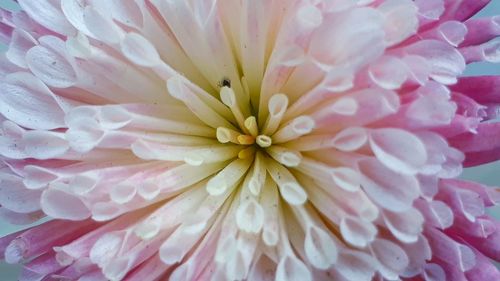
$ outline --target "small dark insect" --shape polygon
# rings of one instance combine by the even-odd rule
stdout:
[[[225,77],[223,79],[218,82],[218,86],[221,87],[229,87],[230,89],[231,85],[231,80],[229,78]]]

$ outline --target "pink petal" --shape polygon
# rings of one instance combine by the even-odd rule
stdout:
[[[386,128],[384,129],[377,129],[370,132],[370,145],[377,159],[389,168],[397,172],[407,174],[415,174],[424,165],[427,160],[427,154],[425,146],[420,139],[411,133],[400,129],[394,129]]]
[[[416,43],[405,48],[405,51],[410,54],[422,56],[428,60],[432,69],[430,77],[439,82],[447,85],[456,83],[458,77],[465,69],[465,61],[461,54],[454,48],[446,43],[434,40],[424,40]]]
[[[432,228],[427,228],[425,234],[425,235],[428,240],[433,252],[433,257],[437,258],[451,266],[456,268],[462,272],[469,270],[475,266],[476,262],[476,258],[474,252],[467,246],[459,243],[455,241],[440,231]]]
[[[449,3],[447,3],[447,9],[442,18],[448,19],[448,18],[457,20],[464,21],[468,19],[477,13],[488,4],[492,0],[446,0],[444,1]]]
[[[374,159],[367,159],[360,162],[359,164],[360,172],[366,177],[362,181],[362,187],[371,199],[382,207],[395,212],[400,212],[410,209],[413,202],[419,195],[419,187],[418,182],[413,176],[400,174],[386,168],[378,161]],[[404,189],[398,188],[402,185],[406,187]]]
[[[500,280],[500,272],[496,266],[492,264],[490,260],[477,250],[473,249],[476,256],[476,263],[475,267],[465,273],[468,280],[473,281],[496,280]]]

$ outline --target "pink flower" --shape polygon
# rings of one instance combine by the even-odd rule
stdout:
[[[463,167],[474,166],[500,159],[500,123],[494,121],[500,114],[500,76],[460,77],[468,63],[479,61],[500,62],[500,17],[471,19],[489,0],[81,0],[19,0],[21,12],[1,11],[0,37],[9,47],[0,60],[1,161],[0,214],[10,223],[27,224],[47,216],[54,219],[0,239],[0,256],[10,263],[27,262],[19,280],[266,280],[293,281],[322,280],[359,281],[382,280],[471,281],[500,280],[500,274],[491,260],[500,261],[500,223],[486,214],[486,209],[500,202],[500,190],[458,179]]]

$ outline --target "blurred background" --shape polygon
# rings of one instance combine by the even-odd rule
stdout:
[[[500,161],[478,167],[466,169],[462,177],[465,179],[477,181],[489,185],[496,186],[500,186]],[[488,63],[476,63],[469,66],[465,74],[466,76],[485,75],[500,75],[500,65],[496,65]],[[20,266],[6,264],[0,261],[0,281],[15,281],[20,269]],[[495,15],[500,15],[500,0],[492,0],[492,2],[479,14],[475,17],[483,17]],[[0,237],[12,232],[22,229],[22,227],[8,224],[0,221]],[[0,7],[12,10],[16,10],[17,8],[16,4],[10,0],[0,0]],[[491,212],[495,216],[500,220],[500,208],[497,208]],[[0,44],[0,51],[4,51],[7,47]]]

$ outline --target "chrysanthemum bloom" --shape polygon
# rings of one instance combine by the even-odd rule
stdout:
[[[20,280],[320,280],[359,281],[380,280],[473,281],[500,280],[500,274],[490,260],[500,260],[500,224],[485,213],[485,209],[500,202],[500,190],[457,179],[463,168],[500,159],[500,124],[493,121],[500,113],[500,77],[459,77],[468,63],[478,61],[500,62],[500,18],[469,19],[490,0],[60,0],[19,0],[22,12],[1,11],[1,38],[10,46],[1,59],[0,111],[2,118],[0,154],[2,159],[0,194],[1,214],[7,221],[23,224],[48,216],[54,220],[0,239],[1,256],[9,263],[26,262]]]

